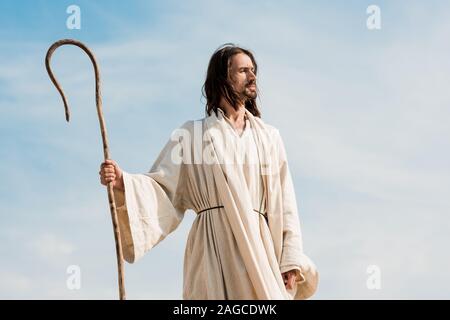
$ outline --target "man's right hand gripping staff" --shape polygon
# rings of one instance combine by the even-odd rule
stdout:
[[[124,191],[123,172],[119,166],[114,160],[109,159],[102,163],[101,164],[99,173],[100,179],[101,184],[106,186],[109,182],[113,182],[113,187],[121,191]]]

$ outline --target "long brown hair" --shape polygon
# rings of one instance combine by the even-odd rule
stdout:
[[[206,98],[206,112],[209,116],[213,110],[217,114],[217,108],[219,107],[221,97],[223,97],[232,107],[236,109],[239,101],[239,97],[230,84],[228,80],[228,72],[232,57],[239,53],[244,53],[251,58],[254,68],[254,74],[257,75],[257,63],[252,53],[248,50],[231,43],[226,43],[218,48],[214,53],[210,59],[207,71],[206,79],[202,89],[203,96]],[[261,117],[261,113],[257,106],[256,99],[247,99],[244,107],[256,117]]]

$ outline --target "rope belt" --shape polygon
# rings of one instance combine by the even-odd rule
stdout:
[[[200,210],[202,211],[197,212],[197,214],[200,214],[206,211],[215,209],[224,208],[223,204],[218,206],[212,207],[206,209]],[[263,213],[255,209],[252,210],[260,214],[264,217],[266,221],[268,220],[267,215],[266,213]]]

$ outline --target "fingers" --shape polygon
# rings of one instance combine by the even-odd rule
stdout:
[[[100,168],[104,167],[105,166],[109,166],[107,167],[111,166],[113,167],[117,166],[117,164],[114,160],[108,159],[107,159],[102,163],[101,164]]]
[[[284,283],[286,287],[286,288],[290,289],[290,281],[289,283],[290,276],[289,278],[289,273],[286,273],[284,276]]]
[[[287,289],[293,289],[295,285],[295,279],[296,277],[295,272],[287,272],[283,274],[283,277],[284,283]]]
[[[99,174],[102,174],[115,173],[117,169],[117,164],[112,160],[105,160],[105,162],[101,163]]]
[[[100,172],[99,170],[100,180],[101,184],[106,185],[110,182],[115,182],[117,176],[116,173],[116,168],[117,164],[113,160],[109,159],[106,159],[100,166]]]
[[[293,289],[295,284],[295,275],[293,275],[289,277],[287,287],[289,289]]]
[[[108,159],[103,162],[100,167],[100,171],[105,170],[105,172],[114,172],[120,176],[122,171],[121,170],[118,164],[113,160]]]
[[[123,172],[117,163],[113,160],[107,158],[100,166],[100,172],[99,170],[100,180],[101,184],[106,186],[108,183],[112,183],[113,187],[122,190],[124,189],[123,182]]]
[[[105,179],[106,180],[113,179],[113,181],[116,177],[116,174],[113,170],[112,172],[106,171],[100,171],[99,173],[101,178]]]
[[[102,169],[104,173],[113,173],[115,172],[115,168],[110,166],[104,166]]]
[[[101,184],[106,185],[111,182],[115,182],[116,180],[116,175],[114,174],[110,174],[112,175],[103,175],[105,176],[101,175],[100,178]]]
[[[103,162],[100,167],[100,170],[107,168],[110,169],[115,169],[116,165],[117,164],[106,163],[108,162]]]
[[[113,160],[111,159],[106,159],[104,162],[105,164],[114,165],[117,163]]]
[[[116,175],[116,170],[115,172],[114,168],[104,167],[99,171],[99,175],[104,178],[115,177]]]
[[[294,285],[294,281],[293,280],[295,279],[291,278],[289,278],[284,281],[284,282],[286,289],[293,289]]]

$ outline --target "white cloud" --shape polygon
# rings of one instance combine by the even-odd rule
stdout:
[[[32,289],[32,282],[26,275],[16,272],[0,269],[0,289],[1,287],[0,296],[3,299],[11,299],[15,295],[19,295],[27,292]],[[8,293],[8,296],[5,294]]]
[[[52,261],[56,261],[61,258],[65,258],[71,255],[75,251],[75,247],[70,243],[62,238],[50,233],[39,235],[39,236],[29,242],[29,248],[41,258],[47,260]]]

